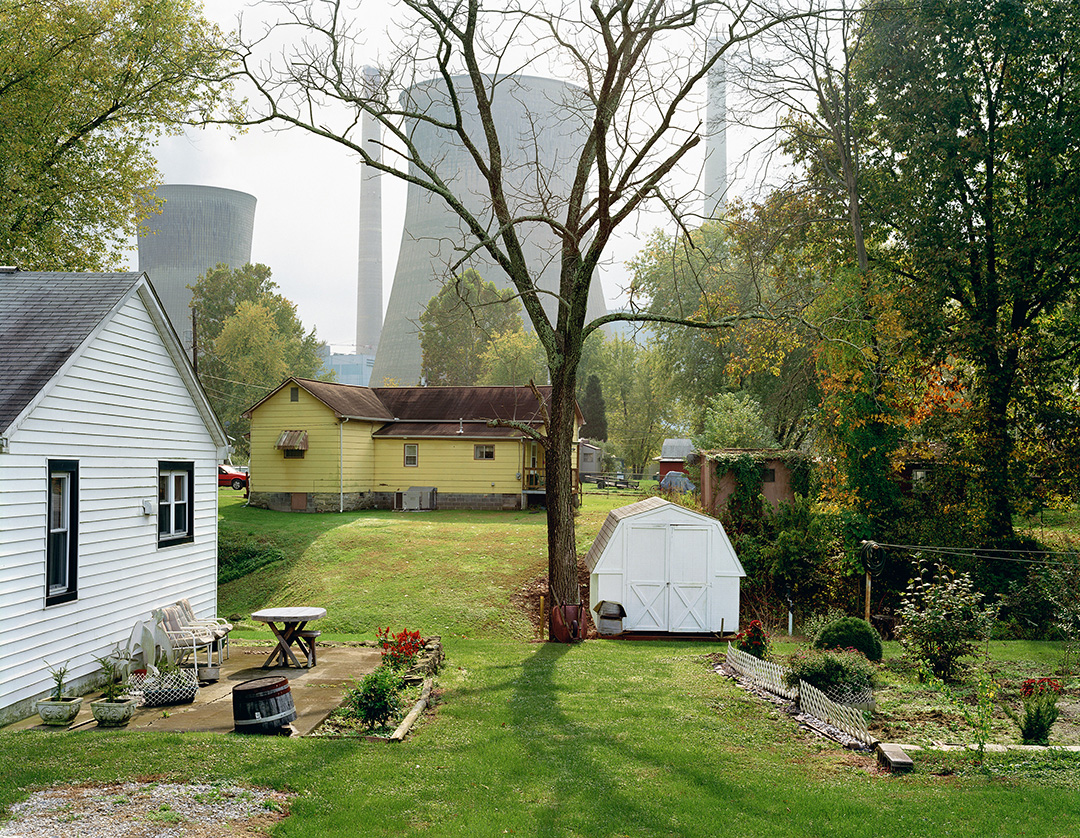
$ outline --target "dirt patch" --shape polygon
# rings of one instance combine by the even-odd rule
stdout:
[[[288,815],[288,804],[293,796],[269,789],[217,784],[183,784],[163,782],[130,782],[113,784],[86,784],[55,787],[36,792],[28,799],[11,806],[12,817],[0,827],[0,838],[53,838],[59,835],[77,835],[81,838],[227,838],[231,836],[266,838],[274,824]]]
[[[528,582],[510,595],[512,605],[524,613],[533,629],[534,637],[548,637],[546,623],[541,612],[541,597],[543,597],[545,609],[550,609],[553,604],[550,596],[548,575],[545,573]],[[578,577],[580,601],[587,604],[590,596],[589,579],[590,573],[583,561],[578,562]],[[597,635],[591,612],[587,619],[588,624],[585,636],[594,639]]]

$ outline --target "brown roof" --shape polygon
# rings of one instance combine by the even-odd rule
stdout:
[[[299,378],[289,378],[244,412],[245,417],[286,386],[298,385],[328,406],[338,418],[358,419],[384,422],[392,420],[393,416],[370,388]]]
[[[494,419],[511,420],[540,424],[543,420],[538,400],[530,388],[523,386],[480,386],[476,387],[409,387],[373,388],[374,392],[396,420],[431,421],[486,421]],[[550,398],[550,385],[537,388],[546,401]]]
[[[526,386],[392,387],[371,388],[291,377],[246,411],[245,417],[286,386],[299,386],[324,403],[340,418],[360,419],[387,423],[374,434],[383,437],[441,437],[462,436],[486,438],[514,438],[522,435],[520,430],[504,426],[491,427],[487,423],[491,420],[518,421],[538,428],[544,421],[540,403],[532,389]],[[545,402],[550,399],[551,387],[546,385],[537,388]]]
[[[301,450],[308,450],[309,445],[307,432],[303,430],[284,430],[281,433],[275,446],[278,449]]]
[[[450,437],[473,438],[516,438],[521,436],[521,431],[513,427],[503,426],[492,427],[483,422],[391,422],[374,433],[374,437]]]

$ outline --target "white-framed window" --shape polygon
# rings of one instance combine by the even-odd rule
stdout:
[[[493,444],[474,444],[474,460],[495,460],[495,449]]]
[[[49,460],[48,465],[48,507],[46,561],[46,606],[71,601],[77,598],[78,514],[78,461],[60,460]]]
[[[159,461],[158,489],[158,545],[164,546],[193,541],[194,464],[190,462]]]
[[[404,466],[409,467],[414,467],[418,466],[418,444],[414,443],[404,443]]]

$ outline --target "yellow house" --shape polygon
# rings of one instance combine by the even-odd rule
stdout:
[[[290,378],[243,414],[250,420],[250,505],[284,511],[341,511],[367,507],[403,509],[518,509],[543,501],[546,492],[543,447],[518,427],[489,424],[494,420],[512,421],[543,430],[542,407],[530,387],[413,387],[371,388]],[[549,398],[550,387],[539,387],[542,398]],[[579,412],[575,425],[575,446],[581,419]]]

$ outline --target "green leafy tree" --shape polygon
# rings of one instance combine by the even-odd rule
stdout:
[[[703,432],[693,440],[695,447],[700,450],[710,450],[724,448],[778,448],[777,443],[762,414],[761,406],[753,396],[747,393],[722,393],[712,398],[706,408]]]
[[[743,321],[730,330],[703,332],[661,323],[651,327],[677,390],[693,408],[692,426],[700,432],[710,400],[716,392],[735,390],[751,393],[762,409],[773,435],[786,447],[797,448],[807,439],[816,395],[811,336],[799,324],[797,313],[807,302],[807,283],[792,255],[799,246],[776,235],[773,229],[804,229],[806,224],[772,217],[785,206],[773,200],[753,208],[734,206],[723,221],[711,221],[678,237],[657,231],[630,265],[633,272],[631,298],[644,300],[648,311],[672,316],[710,308],[763,315]]]
[[[583,431],[588,439],[598,441],[606,441],[608,433],[607,428],[606,407],[599,375],[589,375],[586,385],[584,396],[580,403],[584,421]]]
[[[671,406],[669,392],[670,378],[660,353],[654,346],[642,347],[629,340],[616,338],[605,342],[601,382],[605,396],[608,438],[615,456],[623,460],[626,468],[635,473],[642,473],[651,458],[659,453],[663,440],[671,430],[668,420]]]
[[[117,267],[140,219],[157,210],[153,194],[159,180],[152,148],[159,135],[179,132],[184,124],[200,121],[221,105],[228,107],[229,84],[209,81],[224,74],[229,64],[220,31],[203,17],[200,4],[187,0],[4,0],[0,7],[0,212],[0,263],[40,270],[98,270]]]
[[[197,371],[198,376],[229,436],[237,456],[246,458],[248,451],[247,433],[250,423],[241,413],[289,376],[329,379],[334,373],[323,373],[318,341],[313,330],[307,332],[297,316],[295,305],[276,292],[269,267],[249,264],[235,269],[222,265],[209,271],[193,286],[192,307],[198,311]]]
[[[526,385],[532,382],[539,384],[547,384],[547,370],[541,345],[535,335],[522,328],[493,334],[481,357],[481,375],[478,383],[488,385]]]
[[[1076,165],[1080,118],[1080,7],[1054,0],[985,3],[978,0],[942,0],[906,5],[874,0],[861,11],[861,48],[853,69],[868,102],[863,178],[878,226],[887,231],[889,247],[880,254],[903,289],[909,322],[929,333],[939,350],[961,356],[971,362],[972,430],[975,505],[986,542],[1005,543],[1012,539],[1013,419],[1026,349],[1043,341],[1043,320],[1076,297],[1080,276],[1080,202],[1080,168]]]
[[[522,331],[523,325],[512,290],[499,290],[493,283],[483,280],[477,271],[470,269],[442,287],[430,301],[420,317],[422,360],[422,374],[427,385],[450,385],[467,386],[479,383],[484,373],[484,357],[495,335]]]

